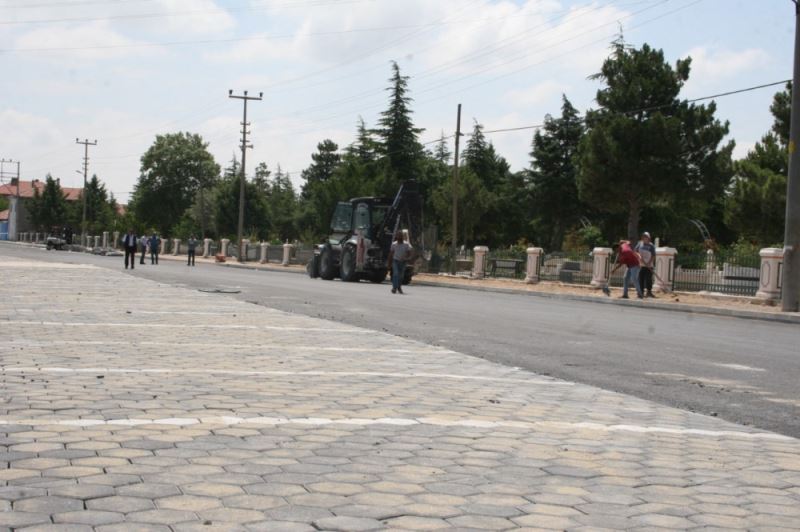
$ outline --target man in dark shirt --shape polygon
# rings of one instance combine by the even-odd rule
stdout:
[[[655,263],[656,253],[656,247],[652,244],[649,232],[644,232],[639,243],[635,246],[635,251],[640,255],[642,264],[639,276],[639,284],[640,292],[643,293],[646,291],[646,296],[650,298],[655,297],[652,291],[653,285],[653,271]]]
[[[130,262],[130,268],[135,269],[135,263],[137,246],[138,240],[133,230],[129,229],[127,234],[123,238],[123,245],[125,253],[125,267],[127,270]]]

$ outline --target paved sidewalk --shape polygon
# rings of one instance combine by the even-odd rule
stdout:
[[[740,426],[586,386],[555,380],[389,335],[251,305],[227,297],[167,286],[98,267],[0,259],[6,281],[0,287],[0,493],[0,530],[194,530],[551,529],[558,530],[637,529],[796,529],[800,520],[800,440]]]

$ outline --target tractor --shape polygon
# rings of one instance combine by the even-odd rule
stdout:
[[[329,237],[314,249],[314,255],[307,268],[310,277],[331,280],[337,277],[346,282],[355,282],[365,279],[375,283],[382,283],[388,275],[387,260],[391,246],[398,231],[402,231],[415,251],[415,256],[419,256],[422,251],[422,218],[421,199],[416,181],[410,180],[403,183],[394,198],[372,197],[361,197],[338,203],[332,217]],[[416,261],[410,261],[406,268],[403,284],[409,284],[415,273]]]

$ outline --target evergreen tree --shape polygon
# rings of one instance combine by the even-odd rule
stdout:
[[[624,213],[627,217],[627,236],[632,239],[638,238],[640,216],[645,207],[662,202],[695,217],[701,217],[715,198],[720,197],[730,181],[731,173],[730,155],[734,144],[719,147],[728,130],[728,125],[720,123],[714,116],[716,107],[713,102],[707,106],[690,104],[679,99],[680,90],[689,78],[691,59],[678,60],[674,67],[665,62],[663,52],[644,44],[641,49],[630,48],[620,39],[614,43],[612,55],[605,61],[600,72],[593,77],[604,82],[605,86],[597,92],[598,110],[588,112],[586,120],[588,131],[580,143],[578,185],[581,199],[601,210],[611,213]]]
[[[774,117],[774,123],[771,131],[764,136],[744,158],[735,163],[735,176],[725,204],[725,222],[743,238],[765,246],[778,244],[783,241],[784,233],[786,194],[788,170],[788,150],[791,95],[791,84],[785,90],[776,94],[770,109]]]
[[[228,237],[236,235],[238,226],[239,199],[241,174],[239,163],[234,159],[229,167],[224,170],[223,178],[216,183],[213,194],[214,202],[214,220],[219,237]],[[245,184],[244,229],[245,233],[259,239],[267,239],[270,231],[266,194],[252,181],[248,180]]]
[[[317,152],[311,155],[313,162],[309,167],[302,171],[301,175],[305,182],[303,186],[302,193],[304,198],[308,198],[311,190],[319,183],[324,183],[330,180],[341,161],[341,156],[338,152],[338,145],[330,139],[325,139],[317,145]]]
[[[547,114],[543,128],[535,133],[532,144],[530,177],[531,201],[532,212],[528,211],[538,237],[537,243],[549,250],[561,250],[566,231],[577,223],[584,209],[579,199],[576,176],[577,172],[574,160],[584,131],[583,123],[577,111],[564,95],[562,101],[561,116],[557,119]]]
[[[30,204],[29,215],[31,223],[40,231],[49,231],[55,228],[63,226],[67,221],[67,205],[66,196],[62,190],[58,181],[52,178],[51,174],[47,174],[45,181],[45,186],[40,194],[38,187],[34,187],[34,195]]]
[[[393,74],[389,81],[392,85],[387,89],[390,93],[389,108],[380,114],[379,127],[375,132],[381,140],[381,151],[385,159],[385,172],[381,181],[378,185],[379,191],[384,194],[389,195],[396,192],[401,182],[417,177],[417,173],[422,153],[422,148],[418,141],[418,135],[424,130],[414,127],[411,114],[410,104],[412,100],[408,95],[408,77],[401,75],[397,62],[392,62],[392,70]]]
[[[361,164],[366,164],[375,162],[378,158],[379,144],[374,138],[372,132],[368,130],[362,117],[359,116],[357,130],[357,134],[356,141],[346,148],[346,154],[349,155]]]
[[[105,186],[94,174],[87,184],[85,191],[82,191],[79,200],[68,205],[69,223],[73,229],[81,228],[83,213],[83,194],[86,193],[86,211],[87,231],[93,235],[111,229],[114,224],[114,220],[116,216],[116,202],[108,193]]]
[[[446,141],[445,136],[443,130],[439,140],[436,144],[434,150],[430,155],[432,157],[437,161],[445,165],[449,164],[452,154],[449,149],[448,143]]]

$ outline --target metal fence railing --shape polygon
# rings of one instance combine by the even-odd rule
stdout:
[[[754,296],[758,289],[760,274],[760,258],[758,253],[738,253],[729,251],[715,253],[677,254],[674,271],[674,290],[679,291],[705,291],[733,295]]]
[[[593,264],[593,258],[589,250],[578,250],[580,251],[560,252],[553,252],[542,255],[540,273],[541,280],[556,281],[574,284],[589,284],[592,278]]]
[[[485,271],[486,277],[497,278],[524,279],[526,271],[527,254],[525,251],[515,250],[496,250],[489,253],[486,258]]]

